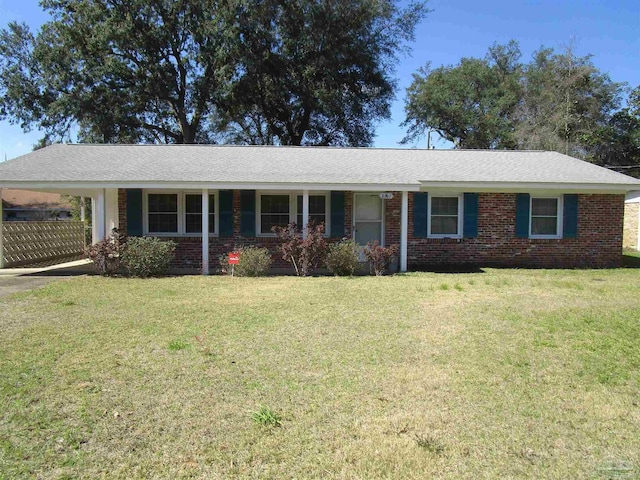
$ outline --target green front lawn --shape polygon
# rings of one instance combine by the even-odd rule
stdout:
[[[419,273],[379,278],[270,278],[186,277],[146,280],[77,278],[0,300],[0,478],[400,478],[534,478],[573,479],[638,478],[640,471],[640,271],[632,269],[595,271],[495,270],[472,274]]]

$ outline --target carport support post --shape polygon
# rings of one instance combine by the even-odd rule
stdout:
[[[84,223],[86,219],[85,204],[85,199],[84,197],[80,197],[80,220]]]
[[[402,194],[401,215],[401,227],[400,250],[400,272],[407,272],[408,229],[408,192],[403,190]]]
[[[4,266],[4,248],[3,243],[4,239],[3,226],[3,222],[2,199],[2,189],[0,189],[0,269],[5,267]]]
[[[98,235],[99,241],[104,239],[107,235],[105,221],[105,211],[106,213],[105,204],[105,189],[101,189],[98,191],[97,204],[97,217]]]
[[[99,189],[95,195],[91,197],[92,217],[92,243],[95,244],[105,238],[105,194],[104,189]]]
[[[303,194],[303,202],[302,221],[303,225],[302,226],[303,236],[306,240],[308,233],[309,211],[309,191],[304,189]]]
[[[202,192],[202,275],[209,275],[209,193],[207,189],[203,189]]]

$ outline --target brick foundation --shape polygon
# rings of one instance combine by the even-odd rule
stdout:
[[[427,269],[439,266],[458,265],[562,268],[585,267],[615,267],[622,264],[622,252],[624,195],[579,195],[578,238],[548,240],[515,238],[515,227],[516,195],[508,193],[480,193],[479,198],[478,225],[478,237],[467,239],[436,239],[414,238],[413,233],[413,194],[409,193],[408,266],[410,270]],[[272,255],[274,268],[290,267],[280,256],[277,239],[272,237],[244,238],[240,233],[240,192],[236,190],[233,197],[234,217],[233,237],[210,237],[210,247],[209,260],[212,271],[220,268],[219,256],[241,246],[253,245],[268,248]],[[201,237],[173,237],[178,244],[173,267],[201,269]],[[385,245],[399,244],[402,192],[394,192],[393,198],[385,201]],[[345,192],[345,236],[350,238],[352,234],[353,192]],[[121,231],[127,233],[126,204],[126,191],[119,189],[119,222]]]

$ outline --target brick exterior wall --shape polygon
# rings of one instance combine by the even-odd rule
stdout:
[[[479,197],[478,226],[478,237],[465,239],[436,239],[414,238],[412,233],[413,217],[413,194],[409,194],[409,216],[408,261],[409,269],[427,268],[438,265],[461,265],[560,268],[587,267],[620,267],[622,260],[622,228],[624,201],[624,195],[578,195],[578,238],[550,239],[537,239],[515,238],[516,195],[508,193],[481,193]]]
[[[507,193],[480,193],[479,198],[478,225],[478,237],[469,239],[436,239],[414,238],[413,233],[413,194],[409,193],[408,266],[410,270],[433,268],[437,266],[458,265],[565,268],[578,267],[613,267],[621,265],[624,200],[624,195],[579,195],[578,238],[549,240],[515,238],[515,227],[516,195]],[[234,215],[233,237],[210,237],[210,247],[209,260],[212,271],[220,268],[219,256],[241,246],[253,245],[268,248],[272,255],[274,268],[290,267],[280,256],[277,239],[270,237],[243,238],[240,233],[240,191],[235,190],[233,199]],[[201,266],[201,237],[172,237],[178,243],[174,267],[200,270]],[[394,192],[393,198],[385,201],[385,245],[399,244],[402,192]],[[353,206],[353,192],[345,192],[345,236],[350,238],[352,234]],[[126,204],[126,190],[119,189],[119,222],[121,231],[127,233]]]
[[[401,224],[401,216],[402,192],[393,192],[393,198],[389,200],[384,200],[384,245],[388,247],[392,245],[400,245],[400,240],[401,234],[400,230]]]
[[[212,236],[209,240],[209,264],[212,272],[226,266],[220,265],[219,257],[240,247],[252,245],[268,249],[272,257],[272,268],[289,268],[290,264],[283,259],[279,249],[279,241],[274,237],[245,237],[241,236],[240,201],[240,190],[233,190],[233,237],[222,237]],[[175,241],[177,245],[175,256],[172,266],[178,268],[201,270],[202,264],[202,239],[198,237],[186,237],[182,236],[170,237],[163,236],[162,239]],[[118,194],[119,222],[119,230],[123,233],[127,233],[126,204],[126,189],[119,189]],[[352,192],[345,192],[345,236],[351,237],[352,212],[353,198]],[[326,239],[331,243],[340,239]]]
[[[640,250],[640,245],[638,245],[638,229],[640,228],[638,218],[640,207],[640,203],[626,203],[624,211],[624,223],[623,244],[624,248],[636,250]]]

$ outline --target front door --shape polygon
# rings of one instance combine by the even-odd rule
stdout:
[[[378,241],[380,245],[383,245],[383,201],[378,194],[372,193],[354,193],[354,240],[358,245],[363,246],[369,242]]]

